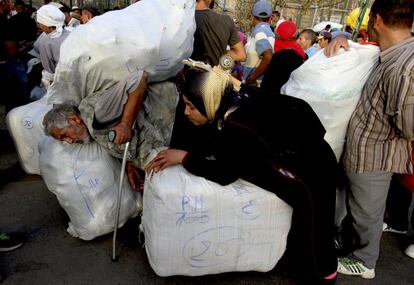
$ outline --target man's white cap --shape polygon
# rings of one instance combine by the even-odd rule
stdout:
[[[58,29],[64,25],[65,15],[54,5],[48,4],[41,7],[37,10],[36,21],[41,24],[46,25],[44,26],[50,27],[54,26]]]

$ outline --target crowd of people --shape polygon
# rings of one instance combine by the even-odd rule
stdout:
[[[414,0],[375,0],[371,7],[368,31],[359,32],[358,39],[359,44],[374,44],[379,46],[380,58],[366,82],[359,101],[349,123],[343,157],[338,163],[332,150],[324,139],[325,129],[311,107],[302,100],[281,94],[280,89],[288,80],[292,72],[318,52],[324,52],[327,57],[334,56],[341,48],[349,50],[350,29],[339,31],[327,26],[317,33],[311,29],[298,30],[292,19],[286,20],[265,0],[258,1],[252,6],[251,31],[248,37],[244,34],[239,21],[213,11],[214,0],[197,0],[195,15],[196,27],[192,59],[211,65],[213,69],[185,67],[174,79],[180,94],[170,148],[160,152],[145,168],[138,170],[132,158],[127,165],[128,178],[133,189],[142,190],[144,170],[148,173],[161,171],[169,166],[180,164],[191,173],[224,185],[241,178],[274,193],[293,208],[292,226],[288,239],[287,250],[280,264],[297,276],[315,284],[334,284],[339,273],[370,279],[374,278],[382,231],[407,232],[409,225],[407,214],[409,202],[401,212],[395,206],[414,190],[412,179],[413,167],[412,163],[414,74],[414,38],[412,33]],[[91,18],[100,14],[95,7],[69,7],[63,3],[50,2],[35,11],[22,2],[14,2],[15,15],[10,16],[13,6],[4,0],[0,4],[0,34],[1,38],[0,79],[4,90],[1,103],[6,105],[8,109],[41,98],[47,91],[59,61],[60,45],[78,25],[85,25]],[[143,101],[147,82],[145,69],[124,81],[121,96],[128,98],[118,102],[111,115],[95,109],[92,115],[95,124],[105,125],[108,121],[115,134],[114,144],[123,144],[131,140],[133,126]],[[54,106],[44,119],[46,133],[59,140],[69,143],[86,143],[90,141],[92,131],[76,105],[63,104]],[[348,212],[352,231],[359,240],[340,256],[335,238],[338,230],[335,223],[336,190],[342,180],[347,180]],[[223,54],[231,57],[236,62],[231,75],[218,67]],[[402,194],[403,198],[390,194],[397,202],[388,201],[389,215],[385,217],[388,191]],[[409,245],[405,253],[414,259],[414,245]],[[98,105],[104,106],[107,96],[102,96]]]
[[[70,8],[63,2],[52,2],[41,7],[37,10],[21,1],[12,2],[7,0],[2,0],[0,6],[0,79],[4,92],[7,96],[1,96],[1,104],[5,105],[7,112],[13,108],[41,98],[46,92],[47,87],[51,84],[57,63],[59,59],[60,46],[72,30],[81,24],[86,24],[90,19],[102,13],[96,7],[88,5],[81,8],[74,6]]]

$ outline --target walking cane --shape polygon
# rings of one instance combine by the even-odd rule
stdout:
[[[122,194],[123,184],[123,180],[124,178],[127,158],[127,154],[129,149],[130,142],[128,141],[125,145],[125,149],[123,155],[121,170],[119,181],[119,185],[118,190],[116,202],[116,213],[114,226],[113,235],[112,257],[112,261],[116,261],[116,242],[117,230],[119,225],[120,207]],[[112,130],[108,133],[108,139],[111,143],[112,142],[114,141],[116,136],[116,132]]]

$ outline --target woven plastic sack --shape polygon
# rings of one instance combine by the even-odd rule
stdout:
[[[103,148],[94,142],[83,145],[79,144],[70,145],[56,140],[47,136],[39,145],[41,174],[49,190],[55,194],[60,204],[69,216],[70,220],[67,231],[73,236],[85,240],[90,240],[96,237],[112,232],[116,214],[116,200],[118,188],[121,164],[117,159],[107,154]],[[130,218],[136,216],[141,208],[141,194],[131,190],[126,174],[124,178],[119,224],[119,228]]]
[[[227,186],[220,185],[189,173],[181,166],[173,166],[155,174],[151,178],[147,175],[144,192],[144,204],[142,222],[145,238],[145,246],[150,265],[158,276],[185,275],[194,276],[235,271],[256,271],[265,272],[271,270],[284,253],[291,222],[292,209],[275,195],[243,180],[239,180]]]
[[[379,52],[379,48],[371,45],[362,45],[349,41],[350,51],[341,51],[335,56],[328,58],[324,55],[323,50],[318,52],[292,73],[289,80],[281,89],[281,93],[302,99],[310,105],[318,116],[326,130],[325,139],[330,145],[334,152],[338,160],[342,154],[345,137],[349,121],[352,114],[360,97],[362,89],[374,66],[378,62]]]
[[[40,174],[39,163],[38,143],[46,137],[42,123],[44,115],[53,107],[46,104],[46,98],[43,97],[41,100],[30,103],[29,104],[12,109],[7,115],[7,127],[14,141],[17,151],[19,160],[22,167],[28,174]]]
[[[195,0],[142,0],[121,10],[108,12],[93,19],[85,25],[81,25],[74,29],[63,43],[61,49],[59,62],[57,66],[53,83],[47,92],[51,95],[50,100],[54,102],[71,101],[76,105],[80,104],[81,99],[95,92],[107,89],[137,70],[145,70],[149,76],[149,82],[156,82],[163,81],[176,75],[183,67],[182,60],[191,56],[193,47],[193,37],[195,29],[194,11]]]

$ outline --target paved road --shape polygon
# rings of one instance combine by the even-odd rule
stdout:
[[[107,235],[88,242],[73,238],[66,232],[68,217],[60,207],[54,195],[49,192],[39,176],[24,175],[15,163],[16,159],[12,146],[9,141],[2,136],[0,140],[0,159],[3,168],[0,174],[0,227],[9,230],[27,230],[30,234],[26,244],[21,248],[12,252],[0,253],[0,271],[4,278],[3,284],[141,284],[155,284],[159,285],[168,284],[232,284],[236,285],[261,284],[298,284],[293,280],[283,277],[276,269],[267,273],[258,273],[254,272],[221,274],[201,277],[170,277],[166,278],[158,277],[153,271],[148,263],[145,251],[138,239],[138,230],[139,218],[131,220],[119,232],[118,246],[121,255],[118,262],[111,262],[112,235]],[[377,269],[377,276],[375,280],[369,281],[353,277],[340,276],[337,284],[341,285],[350,284],[354,285],[365,284],[375,285],[414,284],[414,260],[407,257],[402,253],[403,243],[402,237],[391,233],[385,233],[383,239],[380,258]]]

